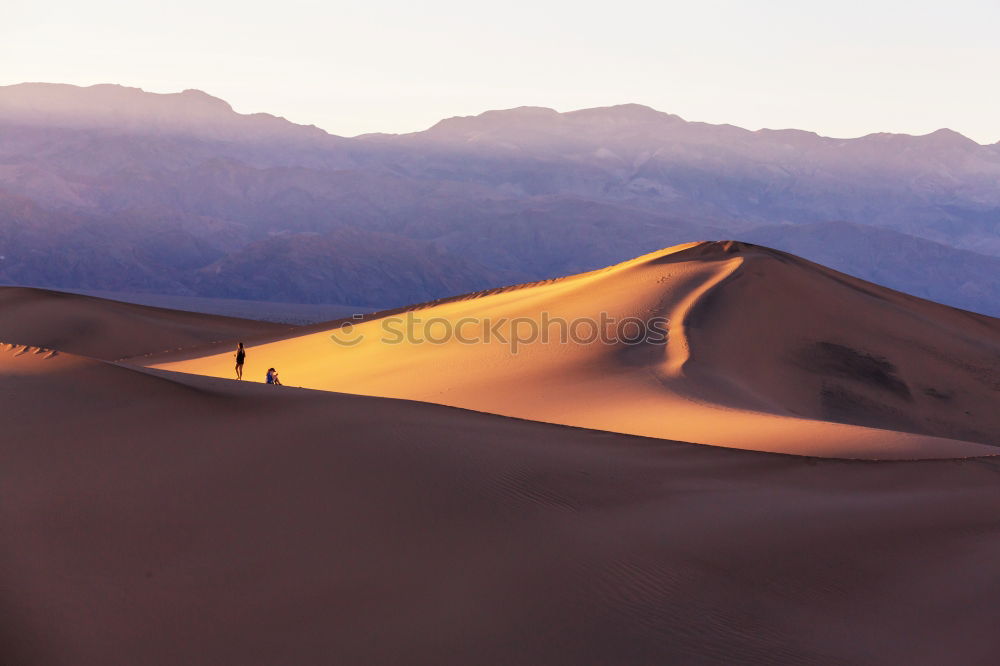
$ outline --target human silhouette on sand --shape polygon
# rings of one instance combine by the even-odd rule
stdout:
[[[246,354],[243,343],[239,341],[235,356],[236,362],[235,368],[236,372],[236,376],[238,380],[242,380],[243,368],[246,356]]]

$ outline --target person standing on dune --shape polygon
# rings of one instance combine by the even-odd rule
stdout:
[[[242,380],[243,368],[245,360],[246,354],[243,343],[239,342],[235,356],[236,360],[235,371],[236,369],[236,376],[238,380]]]

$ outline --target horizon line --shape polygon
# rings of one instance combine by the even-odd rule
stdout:
[[[56,86],[84,90],[94,88],[119,88],[162,97],[180,96],[189,93],[197,93],[225,104],[233,114],[245,117],[263,115],[282,120],[297,126],[317,129],[334,138],[353,139],[378,136],[397,137],[418,134],[429,131],[443,122],[460,119],[477,118],[489,113],[506,113],[528,109],[552,112],[560,116],[589,111],[606,110],[628,107],[642,108],[664,116],[674,118],[686,124],[708,125],[714,127],[730,127],[752,133],[773,132],[795,132],[809,134],[821,139],[840,141],[851,141],[880,136],[892,136],[922,138],[945,132],[954,134],[980,147],[1000,146],[1000,140],[990,143],[983,143],[959,131],[946,126],[921,134],[882,130],[855,136],[833,136],[798,127],[762,127],[752,129],[731,123],[714,123],[706,121],[694,120],[638,102],[627,102],[562,110],[548,106],[527,104],[504,108],[488,108],[472,115],[458,115],[442,117],[430,125],[418,130],[399,132],[371,131],[351,135],[337,134],[326,128],[312,123],[298,122],[287,117],[266,111],[252,111],[246,112],[235,109],[229,101],[199,88],[185,88],[179,91],[161,92],[131,85],[104,82],[85,85],[47,81],[23,81],[15,83],[0,84],[0,90],[24,86]]]

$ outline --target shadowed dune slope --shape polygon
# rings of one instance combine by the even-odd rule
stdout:
[[[206,343],[291,330],[288,325],[209,315],[151,307],[49,290],[19,287],[0,287],[0,342],[45,347],[92,357],[110,360],[178,348],[189,348]]]
[[[429,664],[775,664],[994,663],[997,657],[1000,465],[996,459],[878,463],[814,459],[707,447],[511,419],[423,403],[265,386],[132,367],[7,345],[0,353],[0,400],[19,409],[4,421],[0,451],[0,662],[25,666],[37,664]]]
[[[1000,320],[948,308],[858,280],[781,252],[735,242],[704,242],[674,247],[599,271],[419,306],[401,315],[365,321],[351,330],[313,327],[280,339],[266,338],[249,349],[246,377],[260,382],[269,366],[278,367],[285,384],[352,393],[414,399],[541,421],[731,447],[832,457],[881,458],[958,457],[996,453],[1000,438]],[[589,343],[595,322],[658,317],[670,319],[667,344]],[[144,360],[154,367],[219,377],[231,376],[231,351],[182,353]],[[540,337],[512,348],[513,337],[529,338],[532,330],[550,332],[548,341]],[[559,345],[563,330],[561,320],[577,338]],[[635,327],[617,331],[634,338]]]

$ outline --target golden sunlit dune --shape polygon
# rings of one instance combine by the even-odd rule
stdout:
[[[509,343],[381,344],[376,337],[389,314],[347,331],[322,325],[296,329],[31,290],[0,289],[0,401],[7,409],[0,439],[0,589],[0,661],[21,666],[131,664],[518,664],[585,665],[673,663],[995,663],[995,594],[1000,458],[871,462],[782,455],[673,441],[667,432],[688,432],[715,443],[857,458],[963,456],[994,452],[997,322],[862,283],[778,252],[731,244],[697,244],[655,254],[591,274],[427,304],[410,311],[432,329],[470,317],[567,317],[584,322],[602,316],[670,317],[668,344],[526,343],[514,354]],[[229,376],[233,340],[252,340],[246,376],[259,380],[272,364],[290,384],[418,397],[423,402],[242,382],[144,367],[140,362]],[[595,428],[575,428],[428,403],[436,401]],[[656,439],[615,433],[608,429],[651,430]]]
[[[412,399],[539,421],[721,446],[817,456],[877,459],[949,458],[995,454],[1000,430],[1000,413],[995,408],[1000,382],[1000,321],[900,294],[768,248],[732,242],[704,242],[674,247],[591,273],[456,298],[366,320],[350,327],[313,327],[249,344],[245,378],[261,382],[268,367],[276,367],[286,385],[365,395]],[[218,377],[233,377],[233,351],[228,343],[210,351],[180,352],[141,360],[150,367]],[[658,320],[669,332],[665,345],[654,339]],[[589,339],[602,331],[620,334],[606,343]],[[559,341],[567,329],[576,339]],[[547,330],[550,338],[529,337]]]

